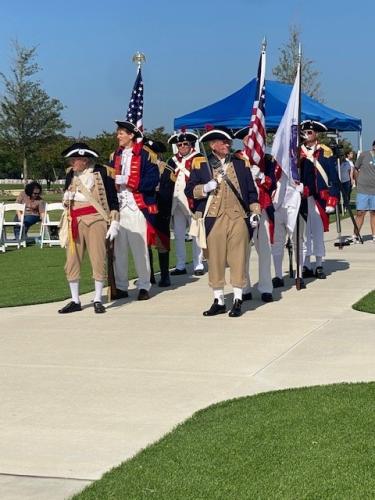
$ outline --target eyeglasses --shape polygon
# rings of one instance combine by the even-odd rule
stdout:
[[[184,147],[182,146],[186,147],[191,145],[190,144],[189,142],[183,142],[181,143],[177,143],[177,147]]]

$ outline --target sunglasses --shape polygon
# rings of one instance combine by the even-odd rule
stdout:
[[[31,194],[38,196],[42,193],[39,192],[34,192]]]
[[[180,143],[177,143],[177,147],[190,146],[190,143],[188,142],[184,142]]]
[[[315,133],[316,132],[312,130],[308,130],[304,132],[308,135],[311,135]]]

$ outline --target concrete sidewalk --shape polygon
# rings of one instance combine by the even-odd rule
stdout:
[[[335,231],[333,225],[326,241],[327,257],[325,268],[329,275],[326,281],[308,280],[307,290],[296,291],[287,277],[288,286],[275,292],[276,302],[263,305],[256,291],[253,301],[245,303],[245,314],[237,320],[223,315],[204,319],[202,312],[212,301],[206,278],[179,277],[172,279],[177,286],[168,290],[153,290],[157,294],[149,302],[137,302],[135,291],[128,300],[110,305],[106,315],[95,315],[86,295],[83,302],[88,305],[82,312],[64,316],[56,314],[60,304],[1,309],[1,331],[0,496],[2,500],[21,499],[53,500],[66,498],[166,433],[197,410],[224,399],[284,388],[347,381],[367,381],[375,379],[375,319],[373,315],[355,312],[351,305],[375,287],[375,245],[370,241],[339,250],[333,246]],[[344,233],[351,234],[351,224],[347,220],[343,224]],[[253,277],[257,277],[255,251],[252,260]],[[370,233],[367,225],[362,233]]]

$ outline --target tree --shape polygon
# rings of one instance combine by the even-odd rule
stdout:
[[[299,55],[300,31],[297,26],[292,25],[289,29],[290,33],[288,43],[279,49],[280,53],[279,64],[273,68],[272,72],[279,82],[293,84],[296,76]],[[321,93],[321,85],[318,80],[319,72],[313,68],[314,61],[306,58],[302,52],[301,76],[302,92],[303,92],[315,99],[322,102]]]
[[[17,156],[23,162],[23,173],[24,183],[28,178],[28,158],[41,147],[45,145],[60,133],[64,132],[69,126],[61,117],[61,113],[64,107],[58,99],[52,98],[42,89],[40,81],[32,79],[41,69],[35,61],[36,55],[36,47],[29,49],[14,42],[15,59],[11,69],[10,78],[0,71],[0,79],[4,82],[5,93],[0,102],[0,138]]]

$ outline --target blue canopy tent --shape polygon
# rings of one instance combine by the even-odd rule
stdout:
[[[254,78],[241,89],[227,97],[215,103],[183,116],[174,119],[174,128],[179,129],[183,127],[195,129],[203,129],[206,124],[219,125],[234,129],[242,128],[249,124],[249,120],[256,90],[256,79]],[[346,132],[355,131],[361,133],[362,127],[361,120],[337,111],[322,104],[303,93],[301,99],[302,107],[300,120],[311,119],[319,121],[326,125],[330,130]],[[268,131],[276,130],[281,120],[287,105],[292,88],[292,85],[281,83],[276,81],[266,80],[266,127]]]

